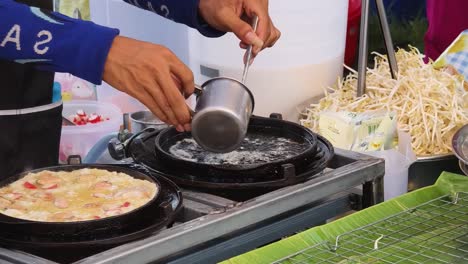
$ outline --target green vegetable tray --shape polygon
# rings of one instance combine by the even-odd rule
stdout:
[[[229,264],[280,263],[416,263],[468,263],[468,177],[444,172],[437,181],[435,185],[414,191],[322,226],[316,227],[269,245],[228,260],[224,262]]]

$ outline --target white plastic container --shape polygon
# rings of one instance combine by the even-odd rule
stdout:
[[[408,169],[410,164],[405,156],[396,150],[384,150],[386,151],[370,152],[366,152],[362,154],[365,154],[386,160],[385,161],[384,189],[384,200],[386,201],[404,194],[408,192]]]
[[[123,116],[119,108],[112,104],[102,102],[90,101],[72,101],[68,103],[64,103],[63,112],[63,116],[67,117],[75,114],[77,110],[82,109],[88,114],[96,113],[110,119],[96,124],[90,124],[79,126],[63,126],[62,129],[59,157],[59,161],[63,163],[67,161],[68,156],[73,155],[79,155],[84,159],[92,147],[103,137],[114,132],[118,132],[123,121]]]
[[[385,201],[402,195],[408,192],[408,184],[409,168],[412,163],[416,161],[416,156],[411,147],[411,136],[407,133],[402,131],[398,131],[399,144],[397,149],[393,149],[381,151],[361,152],[361,153],[383,159],[385,160],[384,190],[384,199]]]
[[[303,106],[309,104],[310,98],[323,94],[323,88],[336,82],[338,77],[342,76],[346,35],[348,0],[330,0],[326,1],[310,0],[298,0],[292,1],[270,0],[270,15],[277,28],[281,30],[282,36],[274,48],[265,50],[258,56],[250,69],[246,85],[252,90],[255,97],[255,106],[254,115],[268,116],[272,111],[282,113],[284,118],[291,121],[298,121],[299,111],[303,111]],[[228,34],[218,39],[205,38],[196,32],[190,30],[189,35],[190,46],[190,65],[195,74],[197,82],[202,83],[206,80],[217,75],[241,79],[243,67],[242,61],[244,50],[239,48],[237,38],[232,34]]]

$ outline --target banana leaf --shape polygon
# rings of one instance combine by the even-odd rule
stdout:
[[[404,215],[403,211],[416,207],[440,197],[468,191],[468,177],[444,172],[433,186],[426,187],[395,198],[324,225],[315,227],[277,242],[222,262],[228,264],[255,264],[272,263],[307,248],[307,255],[294,258],[295,261],[304,261],[300,263],[314,263],[325,259],[337,263],[383,263],[375,260],[385,257],[385,264],[398,261],[416,245],[424,248],[424,244],[431,239],[431,243],[435,243],[434,237],[440,240],[450,235],[467,234],[466,218],[459,221],[453,221],[453,218],[444,220],[448,223],[431,229],[430,233],[424,233],[420,232],[401,240],[395,241],[393,245],[382,250],[374,250],[374,241],[378,239],[378,235],[374,237],[361,237],[355,231],[365,226],[395,215]],[[452,261],[450,251],[458,245],[450,246],[451,242],[439,241],[443,246],[435,251],[429,250],[413,259],[411,263],[418,263],[417,261],[427,261],[431,254],[444,255],[443,260],[447,263],[461,263]],[[355,249],[346,250],[334,259],[329,257],[333,255],[334,240],[341,235],[347,236],[350,231],[355,237],[356,244],[351,244]],[[386,231],[393,232],[398,228],[398,224],[379,230],[384,236]],[[461,246],[466,247],[468,238],[464,237]],[[362,250],[364,257],[357,255]],[[468,217],[468,212],[464,212],[464,216]],[[463,248],[464,252],[468,252],[468,248]],[[430,211],[428,212],[436,212],[437,208]],[[445,235],[439,237],[440,233]],[[448,252],[446,255],[441,252]],[[405,226],[404,222],[400,223]]]

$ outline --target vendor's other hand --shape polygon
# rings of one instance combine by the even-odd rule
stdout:
[[[107,58],[104,71],[103,80],[115,88],[130,95],[140,101],[147,107],[162,121],[175,126],[178,131],[190,130],[190,126],[191,116],[183,95],[189,95],[193,93],[194,89],[194,79],[193,74],[189,68],[182,62],[168,49],[162,46],[118,36],[115,38]]]
[[[281,33],[273,24],[268,12],[268,0],[200,0],[199,9],[200,14],[209,25],[221,31],[232,32],[241,40],[240,47],[246,49],[248,45],[253,44],[253,57],[255,57],[259,52],[265,48],[273,46],[280,37]],[[259,19],[257,30],[255,33],[250,25],[253,20],[254,15],[257,15]]]

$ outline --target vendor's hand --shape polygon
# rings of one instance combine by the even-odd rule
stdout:
[[[248,45],[253,44],[253,58],[262,50],[267,47],[272,47],[280,37],[281,33],[273,24],[268,12],[268,0],[200,0],[199,11],[204,20],[211,26],[221,31],[233,32],[241,41],[240,47],[246,49]],[[255,33],[250,24],[255,14],[259,19],[257,30]]]
[[[162,46],[118,36],[114,41],[111,48],[106,61],[103,78],[106,82],[115,88],[130,95],[140,101],[147,107],[162,121],[175,126],[178,131],[190,130],[191,117],[188,107],[182,94],[189,95],[193,93],[194,89],[194,81],[193,74],[188,67],[181,62],[170,50]]]

